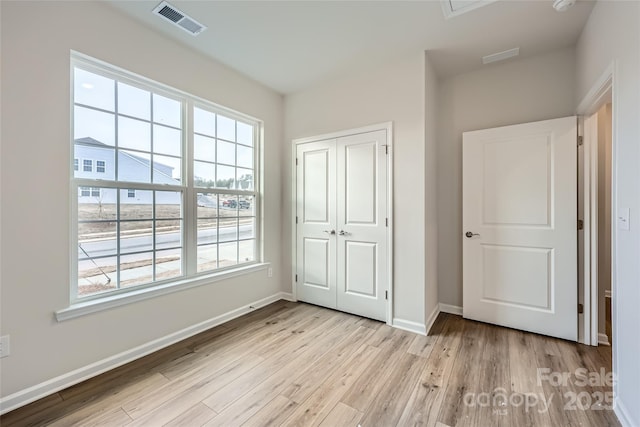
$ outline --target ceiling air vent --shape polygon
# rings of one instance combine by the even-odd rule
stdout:
[[[153,11],[153,13],[159,15],[190,34],[196,36],[206,29],[207,27],[201,24],[165,1],[162,1]]]

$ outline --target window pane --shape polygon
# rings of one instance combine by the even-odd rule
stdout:
[[[118,83],[118,113],[136,117],[147,120],[150,120],[151,112],[151,96],[150,92],[119,82]]]
[[[194,106],[194,132],[208,136],[215,137],[215,114],[201,109]]]
[[[153,125],[153,151],[156,153],[166,154],[181,157],[181,131],[163,126],[159,125]]]
[[[116,289],[117,283],[117,258],[116,257],[105,258],[82,260],[78,260],[78,296],[82,297]]]
[[[115,99],[115,94],[114,90],[115,86],[114,80],[87,71],[76,68],[74,70],[74,102],[110,111],[114,111]]]
[[[129,253],[134,252],[149,251],[153,249],[153,221],[122,221],[120,224],[120,249],[121,253]]]
[[[218,246],[214,244],[212,245],[198,246],[197,251],[197,272],[201,272],[213,270],[218,268],[217,258],[218,254]]]
[[[173,157],[154,155],[153,158],[154,165],[153,176],[153,182],[156,183],[176,185],[180,183],[181,175],[181,159]]]
[[[156,252],[156,260],[155,273],[156,277],[155,280],[164,280],[177,277],[182,276],[181,249],[173,249],[171,250],[165,250]]]
[[[98,178],[106,180],[113,180],[115,176],[115,149],[104,146],[97,146],[88,144],[76,143],[74,146],[74,156],[77,161],[77,168],[74,173],[74,177],[81,178]],[[93,168],[93,163],[91,172],[85,171],[85,160],[92,160],[95,159],[95,171]],[[100,172],[100,165],[102,165],[104,172]],[[76,163],[74,159],[74,167]]]
[[[163,124],[179,128],[181,127],[181,104],[179,101],[173,100],[153,93],[153,122]]]
[[[197,218],[213,218],[217,217],[218,213],[218,202],[217,195],[213,194],[201,193],[197,193]]]
[[[218,242],[218,234],[217,227],[218,223],[217,219],[214,219],[199,219],[197,227],[198,227],[197,234],[197,244],[200,245],[210,244]]]
[[[237,218],[221,218],[219,222],[218,241],[222,242],[229,241],[238,240],[238,222]]]
[[[199,135],[194,135],[194,159],[199,160],[203,160],[213,162],[215,161],[215,139]]]
[[[161,221],[156,221],[156,245],[155,249],[165,249],[182,247],[181,228],[182,220],[163,220]]]
[[[251,216],[255,216],[255,196],[239,196],[238,205],[239,210],[238,211],[238,215],[247,217]]]
[[[215,186],[215,172],[216,168],[214,164],[195,161],[194,164],[194,185],[200,187],[205,187],[210,188]]]
[[[129,189],[120,189],[120,220],[143,219],[153,219],[153,196],[152,191],[144,190],[135,190],[135,198],[129,198]]]
[[[149,152],[151,149],[151,133],[150,124],[139,120],[131,119],[124,117],[118,117],[118,143],[119,147],[128,148]]]
[[[83,143],[95,146],[105,145],[115,146],[115,115],[110,113],[105,113],[77,106],[74,109],[74,138],[76,143]]]
[[[237,148],[237,166],[242,167],[249,168],[253,169],[253,149],[251,148],[238,145]]]
[[[150,183],[150,155],[146,153],[134,152],[120,150],[118,153],[118,160],[119,164],[118,169],[118,180],[122,181]]]
[[[238,197],[230,195],[220,195],[220,204],[219,217],[237,217],[238,205]]]
[[[253,146],[253,134],[254,130],[253,126],[241,122],[237,122],[237,143],[246,145]]]
[[[255,230],[255,225],[254,218],[250,217],[239,218],[239,239],[250,239],[256,237]]]
[[[222,165],[217,165],[217,174],[216,187],[220,188],[233,189],[235,188],[235,169],[236,168]]]
[[[248,169],[244,169],[238,168],[237,170],[238,180],[237,178],[238,184],[238,188],[244,190],[253,190],[254,186],[253,179],[253,170]]]
[[[255,252],[255,248],[256,240],[245,240],[239,242],[239,262],[244,263],[254,261],[256,260]]]
[[[82,188],[78,189],[78,221],[93,220],[116,220],[117,208],[115,194],[116,190],[114,189],[102,188],[100,192],[101,198],[90,197],[90,189],[86,186],[86,190]]]
[[[156,204],[155,219],[177,219],[182,218],[181,207],[181,192],[160,191],[156,191]]]
[[[230,242],[228,243],[223,243],[219,244],[219,267],[226,267],[235,265],[238,263],[237,258],[238,242]]]
[[[235,150],[236,144],[229,143],[219,140],[217,142],[217,162],[226,164],[231,165],[235,165],[236,162],[235,157]]]
[[[223,139],[234,142],[236,141],[235,134],[235,120],[219,115],[217,117],[217,137]]]
[[[151,282],[153,279],[153,252],[128,255],[120,256],[120,287],[126,287],[135,285],[139,285]]]
[[[115,256],[117,253],[117,227],[116,222],[91,222],[87,223],[78,223],[78,259],[80,260],[106,256]]]

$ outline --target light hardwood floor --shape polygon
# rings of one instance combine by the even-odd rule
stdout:
[[[564,341],[466,320],[454,315],[440,314],[429,336],[425,337],[392,328],[378,322],[305,304],[280,301],[134,362],[4,415],[0,420],[2,426],[46,425],[51,426],[317,426],[488,426],[619,426],[613,412],[594,402],[611,387],[592,385],[583,386],[573,374],[566,385],[537,380],[537,368],[548,368],[553,372],[573,373],[580,367],[590,372],[609,371],[611,364],[610,347],[593,348]],[[572,407],[572,396],[582,396]],[[542,398],[550,402],[547,410]]]

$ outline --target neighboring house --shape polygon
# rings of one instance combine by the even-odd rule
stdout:
[[[81,178],[113,180],[115,176],[115,148],[89,137],[75,139],[74,152],[74,168],[76,177]],[[123,181],[134,182],[149,182],[151,164],[150,160],[124,151],[118,151],[119,178]],[[116,189],[111,189],[91,187],[81,187],[78,191],[78,203],[116,203]],[[141,204],[151,204],[154,198],[151,191],[131,189],[121,189],[120,203]],[[156,162],[153,165],[153,172],[154,182],[168,184],[180,184],[173,176],[173,167]],[[180,204],[180,198],[176,192],[156,192],[156,204]]]

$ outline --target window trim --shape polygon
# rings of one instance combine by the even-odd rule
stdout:
[[[96,165],[96,173],[106,173],[106,161],[102,160],[97,160],[95,161]],[[98,170],[102,167],[102,171]],[[100,166],[100,163],[102,163],[102,166]]]
[[[89,304],[98,305],[103,301],[109,302],[113,299],[129,300],[128,295],[136,295],[140,293],[155,295],[154,290],[177,287],[176,291],[197,285],[211,283],[251,271],[256,267],[267,265],[264,261],[264,241],[263,228],[264,214],[262,200],[264,196],[262,149],[264,133],[264,122],[252,116],[235,111],[205,99],[155,81],[77,52],[71,50],[70,67],[70,98],[71,136],[70,141],[72,148],[74,143],[73,129],[74,109],[74,71],[75,67],[145,90],[173,99],[179,100],[182,104],[182,122],[183,142],[181,157],[181,170],[182,178],[179,185],[163,184],[161,190],[158,184],[121,181],[113,180],[106,181],[96,178],[75,178],[73,166],[74,150],[70,150],[70,177],[72,225],[71,230],[71,242],[77,242],[78,198],[74,193],[80,186],[144,190],[171,191],[181,191],[183,195],[183,216],[182,276],[114,290],[82,297],[78,297],[78,251],[74,244],[70,244],[70,269],[71,275],[70,304],[69,309],[76,306]],[[253,188],[252,194],[255,198],[254,217],[254,261],[248,262],[198,273],[196,256],[197,246],[197,192],[236,195],[247,195],[247,190],[194,187],[192,165],[188,164],[189,159],[193,164],[193,111],[195,107],[202,108],[252,126],[254,131]]]
[[[93,173],[94,169],[93,164],[93,159],[82,159],[82,172],[84,172]],[[87,164],[84,163],[89,162],[88,164],[90,165],[90,170],[86,170]]]

